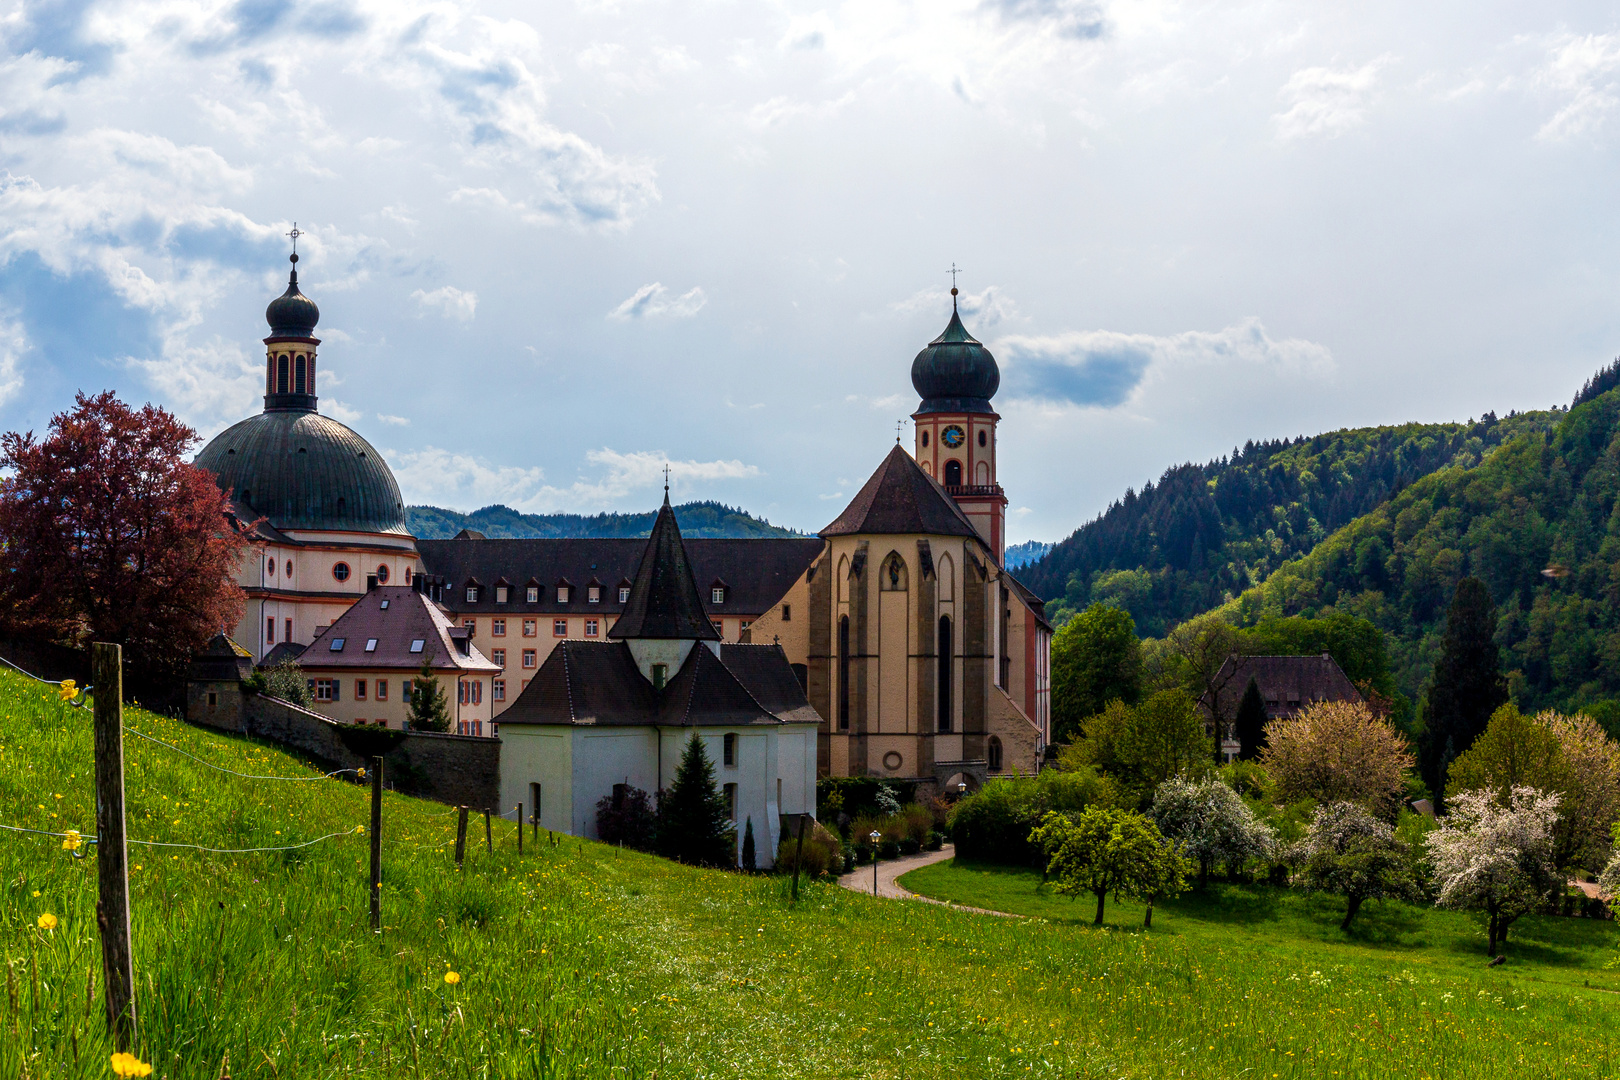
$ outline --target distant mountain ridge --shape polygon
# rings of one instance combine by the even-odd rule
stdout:
[[[1048,614],[1057,622],[1097,600],[1130,610],[1141,634],[1158,637],[1183,620],[1227,602],[1260,583],[1285,562],[1303,556],[1334,531],[1383,504],[1419,480],[1445,468],[1477,466],[1503,444],[1520,436],[1549,434],[1568,413],[1557,409],[1461,423],[1416,424],[1342,430],[1314,436],[1247,444],[1230,455],[1201,465],[1190,463],[1169,468],[1158,481],[1131,492],[1018,573],[1021,580],[1049,602]]]
[[[636,513],[606,513],[588,516],[572,514],[526,514],[496,503],[468,514],[431,506],[407,506],[406,522],[413,536],[423,539],[449,539],[465,529],[481,533],[490,538],[618,538],[649,536],[656,516],[656,510]],[[673,508],[683,536],[690,538],[748,538],[801,537],[806,535],[795,530],[774,526],[741,510],[713,501],[694,501]]]
[[[1048,542],[1031,540],[1007,547],[1004,554],[1004,563],[1008,570],[1015,570],[1034,562],[1043,557],[1054,545]]]

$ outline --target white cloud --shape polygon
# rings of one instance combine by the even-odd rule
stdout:
[[[609,313],[607,318],[617,321],[629,321],[649,317],[664,316],[683,318],[694,316],[706,304],[706,297],[701,287],[695,287],[683,294],[674,297],[661,283],[655,282],[643,286]]]
[[[416,301],[425,309],[435,309],[445,317],[467,322],[474,318],[478,299],[475,292],[462,290],[446,285],[430,292],[418,289],[411,294],[411,299]]]
[[[1334,367],[1329,348],[1303,339],[1273,339],[1257,318],[1251,318],[1217,332],[1191,331],[1164,336],[1103,331],[1077,331],[1047,336],[1010,336],[996,341],[994,350],[1001,361],[1004,392],[1010,397],[1057,401],[1083,406],[1114,407],[1132,398],[1144,382],[1165,377],[1169,370],[1193,366],[1231,368],[1234,379],[1252,377],[1240,368],[1264,367],[1323,372]]]
[[[1392,59],[1386,54],[1358,68],[1348,69],[1313,67],[1296,71],[1278,93],[1289,107],[1272,117],[1279,138],[1286,140],[1318,135],[1333,137],[1364,123],[1366,110],[1373,100],[1379,73]]]
[[[350,427],[363,420],[364,413],[360,410],[350,406],[346,403],[335,398],[322,398],[322,411]]]
[[[376,417],[379,422],[394,426],[408,426],[411,422],[409,418],[389,414],[377,413]]]
[[[0,316],[0,406],[12,400],[25,383],[21,370],[22,358],[29,349],[27,334],[21,322]]]
[[[997,285],[990,285],[978,293],[960,292],[957,298],[957,306],[971,334],[978,337],[1005,321],[1018,318],[1018,307],[1011,297]],[[891,310],[907,315],[919,313],[935,314],[947,319],[951,301],[948,287],[922,290],[903,300],[892,302],[889,306]]]
[[[199,345],[186,344],[184,335],[176,334],[158,358],[129,358],[125,361],[178,417],[207,436],[254,412],[261,405],[265,386],[264,358],[250,356],[239,343],[216,336]]]
[[[1533,77],[1533,84],[1550,90],[1564,102],[1558,110],[1538,131],[1538,138],[1554,141],[1596,133],[1620,103],[1620,33],[1579,35],[1564,35],[1551,50],[1551,58]]]

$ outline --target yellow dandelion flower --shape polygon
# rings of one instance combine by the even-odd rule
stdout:
[[[140,1061],[134,1054],[120,1052],[112,1055],[110,1065],[114,1074],[119,1077],[148,1077],[152,1072],[152,1065]]]
[[[460,981],[461,977],[456,971],[447,971],[444,976],[444,982],[448,985],[457,985]]]
[[[40,915],[36,921],[38,928],[42,930],[49,931],[54,930],[58,924],[58,919],[54,914],[47,912]]]
[[[68,830],[62,842],[62,849],[68,851],[76,851],[81,847],[83,842],[81,835],[77,830]]]

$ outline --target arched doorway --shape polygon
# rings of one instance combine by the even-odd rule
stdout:
[[[945,463],[944,474],[944,485],[949,487],[962,485],[962,464],[956,460],[950,460]]]

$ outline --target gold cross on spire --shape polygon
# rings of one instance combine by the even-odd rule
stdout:
[[[664,489],[666,498],[669,492],[671,468],[667,462],[663,469],[664,477]]]
[[[289,236],[292,242],[293,252],[296,256],[296,245],[298,237],[304,234],[297,227],[294,221],[292,230],[285,235]]]
[[[956,287],[956,275],[961,271],[955,266],[954,261],[949,272],[952,277],[952,281],[953,293]]]

